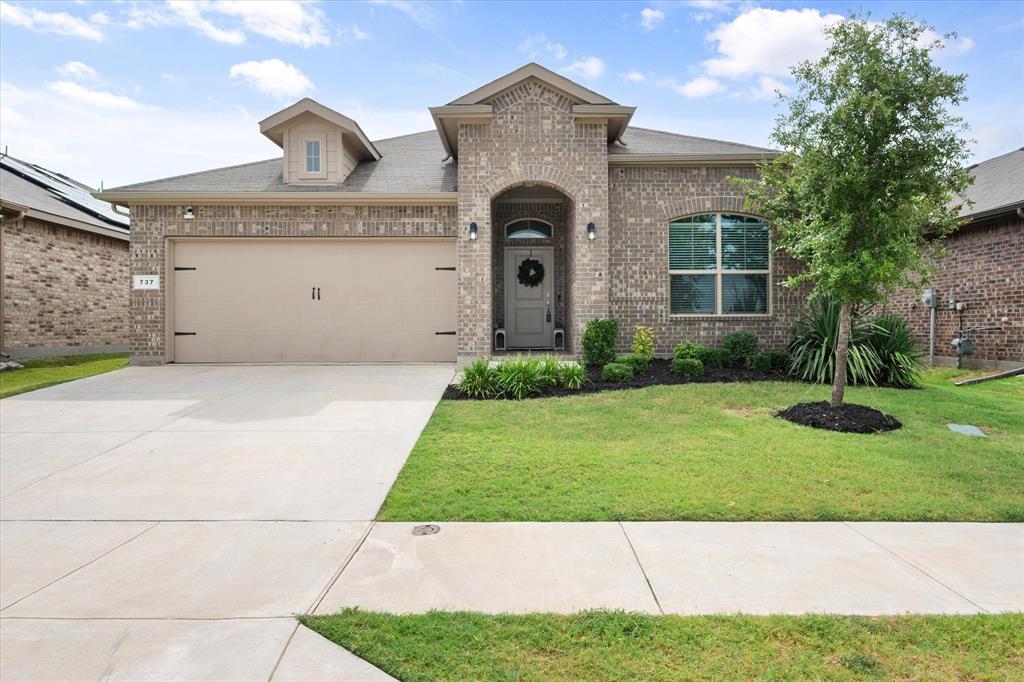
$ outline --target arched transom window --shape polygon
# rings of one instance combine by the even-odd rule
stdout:
[[[544,221],[533,219],[522,219],[511,222],[505,226],[506,239],[523,239],[552,238],[552,225]]]
[[[669,269],[670,313],[675,314],[706,315],[766,315],[770,309],[770,282],[769,229],[767,222],[753,217],[716,213],[683,218],[669,223]]]

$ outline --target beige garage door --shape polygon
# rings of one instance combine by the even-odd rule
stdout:
[[[174,243],[173,302],[174,362],[330,362],[455,361],[456,297],[455,244],[450,240],[366,239],[335,240],[323,239],[179,241]]]

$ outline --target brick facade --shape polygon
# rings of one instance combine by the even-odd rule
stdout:
[[[955,355],[949,345],[959,327],[958,315],[947,307],[948,298],[953,297],[966,305],[964,327],[1001,326],[1003,331],[980,332],[972,337],[975,342],[975,354],[969,358],[967,364],[1014,367],[1024,366],[1024,222],[1014,214],[1000,218],[966,225],[946,241],[947,257],[940,262],[931,287],[936,288],[939,304],[936,314],[936,361],[948,364],[955,360]],[[907,320],[915,334],[923,351],[927,352],[929,340],[929,311],[919,300],[919,295],[914,291],[902,291],[890,299],[888,306]]]
[[[568,198],[565,219],[566,288],[565,313],[567,329],[567,347],[578,352],[578,339],[587,320],[608,315],[608,267],[609,239],[586,240],[586,223],[593,222],[602,230],[606,230],[608,211],[607,125],[603,123],[578,123],[573,119],[572,100],[531,77],[487,102],[494,108],[491,124],[464,124],[459,126],[458,208],[459,308],[458,354],[461,361],[492,353],[493,299],[492,245],[498,221],[492,218],[492,201],[505,190],[522,185],[540,185],[557,189]],[[478,223],[478,240],[468,240],[468,224]]]
[[[128,345],[128,310],[129,278],[128,245],[125,241],[29,218],[20,218],[2,223],[3,293],[3,349],[13,355],[58,354],[122,349]]]
[[[750,166],[734,167],[703,166],[699,167],[633,167],[613,168],[609,170],[610,244],[610,315],[620,321],[620,345],[624,351],[630,344],[634,325],[653,326],[657,354],[668,354],[679,342],[688,341],[711,345],[719,344],[723,335],[732,331],[749,331],[758,335],[762,349],[783,349],[787,344],[792,323],[801,312],[807,295],[807,288],[787,289],[780,285],[799,265],[783,253],[772,253],[770,281],[770,310],[768,315],[746,316],[685,316],[670,314],[668,260],[668,224],[673,219],[701,213],[726,212],[743,213],[744,203],[741,190],[730,181],[729,177],[751,177],[754,171]]]
[[[132,221],[131,275],[161,275],[160,290],[131,292],[130,350],[133,364],[164,363],[166,356],[165,306],[166,274],[166,238],[188,237],[237,238],[298,237],[453,237],[456,231],[455,208],[450,206],[243,206],[193,205],[194,219],[183,219],[185,205],[142,205],[131,207]]]

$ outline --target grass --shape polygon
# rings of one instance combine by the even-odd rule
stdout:
[[[790,382],[693,384],[524,401],[442,401],[433,415],[378,515],[381,520],[563,521],[618,520],[799,520],[1024,521],[1024,379],[1014,378],[957,388],[950,382],[956,371],[928,372],[922,390],[851,388],[847,401],[873,406],[902,420],[904,428],[890,433],[865,435],[835,433],[799,426],[774,417],[773,412],[798,402],[828,399],[829,387]],[[947,430],[946,422],[976,424],[990,436],[971,438]]]
[[[45,358],[23,361],[24,369],[8,370],[0,372],[0,399],[23,393],[119,369],[127,365],[127,354],[94,354],[87,355]]]
[[[435,680],[651,680],[781,680],[804,679],[853,680],[1020,680],[1024,675],[1024,614],[957,616],[847,617],[841,616],[715,616],[701,617],[655,616],[598,611],[567,615],[491,615],[437,612],[404,616],[348,610],[329,616],[303,616],[301,622],[404,682]]]

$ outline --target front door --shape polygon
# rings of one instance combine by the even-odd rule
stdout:
[[[505,247],[505,303],[508,344],[509,348],[536,349],[549,349],[553,347],[553,302],[554,260],[552,247]]]

